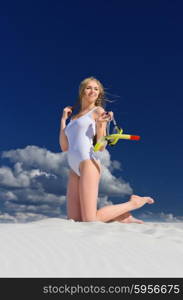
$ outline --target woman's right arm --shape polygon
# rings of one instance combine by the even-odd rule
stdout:
[[[71,107],[66,107],[65,109],[64,107],[63,114],[61,120],[60,126],[59,143],[62,151],[64,152],[68,151],[68,147],[69,145],[67,137],[65,134],[64,130],[66,126],[66,121],[68,117],[72,112],[72,111]]]
[[[59,142],[61,149],[63,152],[68,151],[68,141],[67,137],[64,132],[64,130],[66,126],[66,120],[62,119],[61,118],[60,131],[59,138]]]

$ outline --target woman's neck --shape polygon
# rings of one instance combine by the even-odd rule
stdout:
[[[80,108],[80,112],[86,112],[90,110],[96,106],[92,104],[92,105],[87,106],[83,107]]]

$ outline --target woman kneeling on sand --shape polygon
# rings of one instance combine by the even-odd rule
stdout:
[[[79,113],[71,119],[66,127],[66,121],[73,111],[73,107],[69,106],[65,107],[61,119],[61,124],[59,142],[62,151],[67,151],[68,165],[69,163],[70,169],[69,178],[67,188],[67,209],[68,219],[72,219],[76,221],[81,221],[85,222],[96,221],[108,222],[117,221],[124,223],[142,223],[144,221],[134,218],[130,212],[141,207],[147,203],[151,205],[155,201],[150,197],[141,197],[133,194],[126,203],[105,206],[97,210],[97,203],[99,184],[101,173],[101,164],[96,152],[93,149],[94,138],[97,141],[106,134],[106,124],[113,116],[112,112],[106,113],[103,107],[105,103],[104,88],[101,82],[92,76],[83,80],[79,87]],[[99,150],[103,151],[105,147]]]

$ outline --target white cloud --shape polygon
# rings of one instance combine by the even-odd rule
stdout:
[[[114,203],[112,201],[108,200],[108,196],[106,196],[98,198],[98,207],[101,208],[108,205],[112,205]]]
[[[64,174],[67,170],[66,153],[67,152],[57,153],[53,153],[45,148],[41,148],[37,146],[27,146],[27,147],[23,149],[11,150],[2,152],[2,158],[9,158],[10,161],[14,163],[20,162],[23,169],[36,169],[38,168],[42,170],[42,171],[53,172],[58,175],[64,172]],[[20,169],[21,171],[21,166]]]
[[[102,174],[100,184],[100,191],[102,195],[103,196],[107,194],[109,196],[121,196],[128,195],[132,194],[133,191],[129,183],[127,183],[120,177],[116,178],[111,172],[115,170],[115,169],[120,170],[121,170],[121,163],[115,160],[113,162],[111,159],[110,154],[106,149],[105,151],[99,152],[97,154],[101,162],[102,168]]]
[[[155,213],[148,211],[147,212],[139,214],[138,217],[142,218],[144,220],[160,222],[183,222],[183,216],[175,216],[171,213],[166,213],[162,212],[158,213]]]
[[[66,191],[69,169],[66,152],[54,153],[46,149],[35,146],[28,146],[23,149],[18,149],[1,152],[1,159],[8,159],[10,163],[8,165],[2,165],[0,168],[0,206],[1,212],[0,217],[0,221],[10,220],[13,221],[28,220],[36,218],[36,214],[40,218],[50,216],[57,217],[64,216],[66,212]],[[129,184],[124,181],[121,177],[119,178],[116,177],[111,173],[115,170],[121,170],[121,163],[115,160],[111,162],[110,153],[106,150],[102,152],[98,152],[102,165],[102,172],[99,193],[99,207],[109,204],[112,204],[110,197],[119,197],[133,193]]]
[[[48,217],[43,214],[27,213],[25,213],[18,212],[13,215],[7,214],[9,213],[0,214],[0,223],[19,223],[30,222],[40,220]]]
[[[22,187],[29,186],[30,182],[28,177],[26,173],[25,175],[26,172],[23,172],[19,174],[16,176],[16,173],[15,176],[13,172],[9,167],[1,167],[0,170],[0,181],[1,185],[9,187]]]

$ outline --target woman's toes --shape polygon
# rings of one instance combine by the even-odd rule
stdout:
[[[150,197],[148,197],[148,199],[147,203],[151,204],[154,203],[154,199]]]

